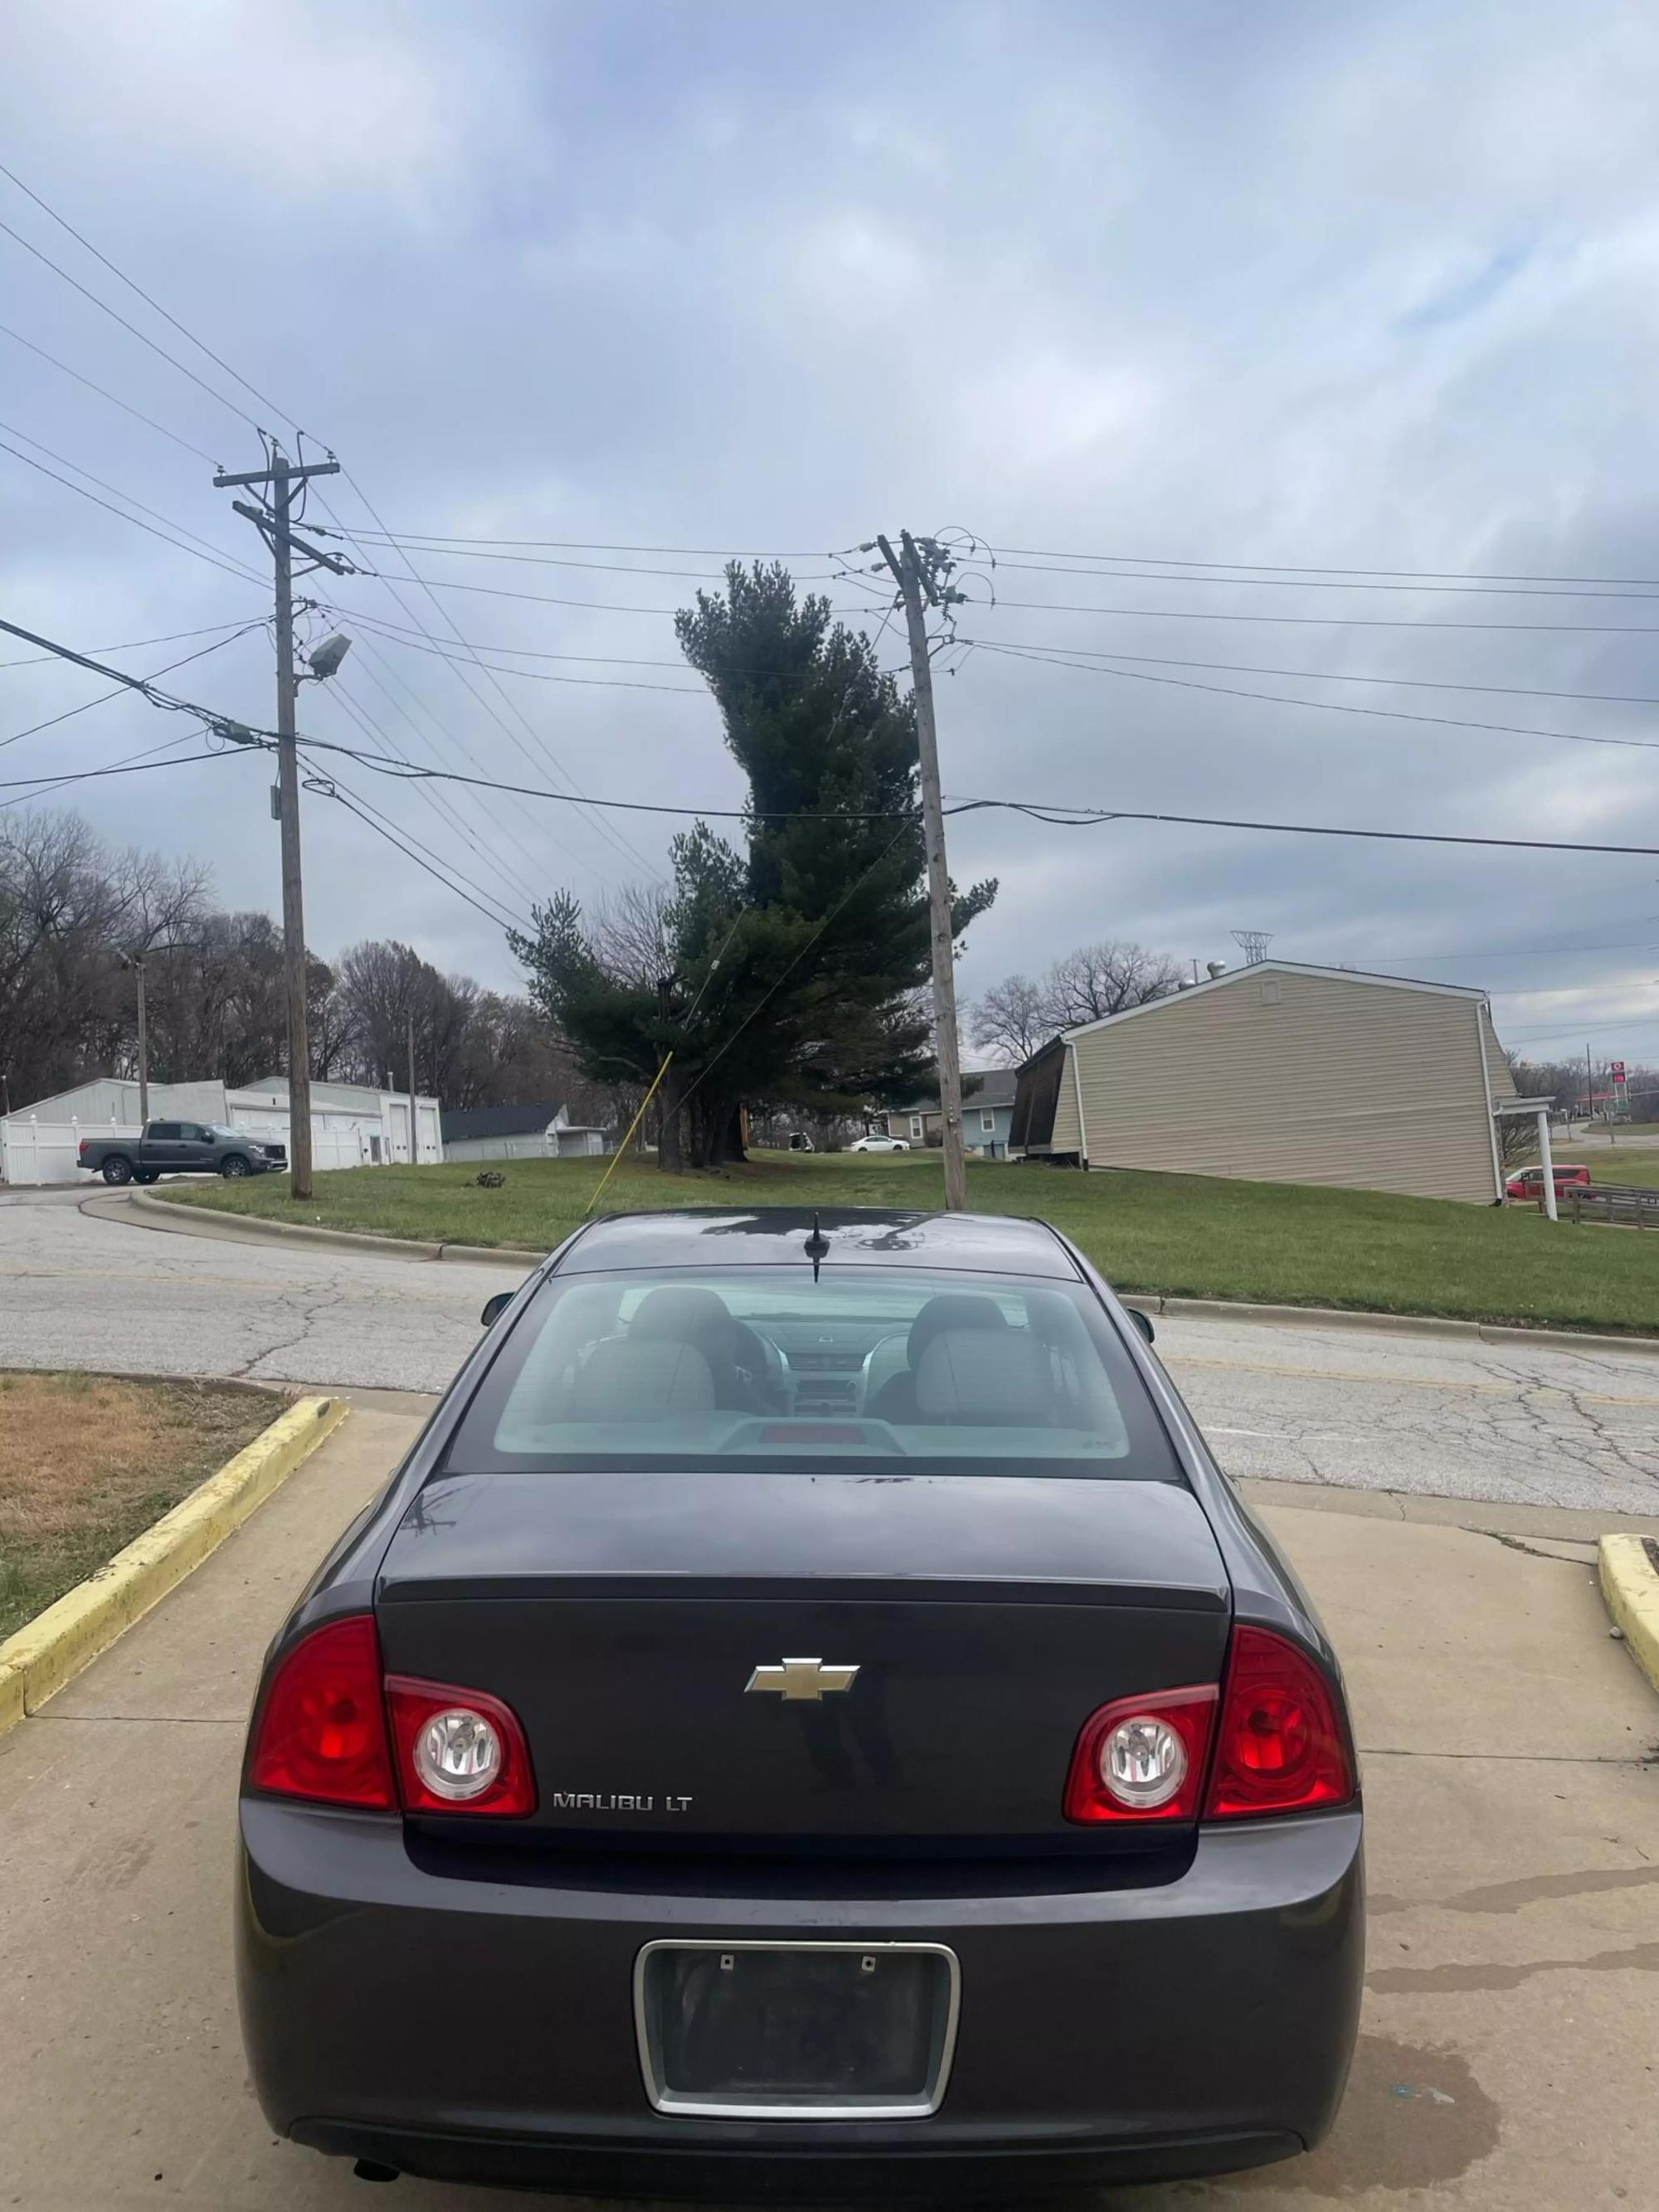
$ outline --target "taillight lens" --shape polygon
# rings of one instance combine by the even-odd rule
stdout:
[[[1219,1820],[1307,1810],[1346,1803],[1355,1796],[1354,1765],[1348,1733],[1335,1696],[1323,1673],[1302,1650],[1275,1632],[1245,1624],[1233,1627],[1205,1818]]]
[[[1218,1693],[1213,1686],[1203,1686],[1115,1701],[1097,1710],[1084,1726],[1074,1751],[1064,1801],[1065,1816],[1076,1823],[1146,1825],[1192,1820],[1199,1810]]]
[[[512,1711],[496,1698],[472,1691],[392,1675],[385,1684],[396,1754],[397,1786],[405,1811],[521,1817],[534,1811],[537,1801],[532,1768],[522,1729]]]
[[[252,1784],[263,1791],[332,1804],[390,1810],[397,1802],[382,1701],[379,1643],[371,1615],[346,1616],[313,1631],[286,1655],[276,1671],[261,1713],[249,1771]]]

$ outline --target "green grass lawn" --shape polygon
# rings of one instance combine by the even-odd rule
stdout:
[[[1133,1171],[1089,1174],[1019,1164],[969,1163],[969,1206],[984,1212],[1043,1216],[1071,1236],[1119,1289],[1607,1329],[1659,1331],[1659,1235],[1546,1223],[1533,1209],[1485,1207],[1376,1194]],[[474,1164],[361,1169],[319,1175],[314,1200],[295,1206],[283,1177],[165,1188],[168,1198],[186,1205],[401,1237],[548,1250],[576,1225],[590,1205],[607,1162],[507,1162],[501,1189],[478,1190]],[[672,1178],[630,1158],[617,1168],[602,1200],[603,1212],[694,1205],[879,1205],[932,1209],[943,1199],[939,1155],[762,1156],[738,1169]]]

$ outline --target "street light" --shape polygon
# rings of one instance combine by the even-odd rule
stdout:
[[[302,675],[296,678],[297,683],[307,680],[323,681],[333,677],[337,672],[352,643],[350,637],[343,632],[336,632],[325,638],[307,656],[311,672],[309,678]]]

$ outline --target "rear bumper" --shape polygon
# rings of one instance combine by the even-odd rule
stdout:
[[[696,1895],[665,1860],[663,1888],[639,1888],[636,1860],[557,1884],[544,1861],[532,1879],[455,1879],[416,1864],[398,1820],[250,1800],[244,1802],[237,1943],[243,2025],[255,2087],[276,2131],[315,2148],[437,2178],[510,2182],[599,2195],[819,2197],[1042,2189],[1223,2171],[1294,2154],[1325,2133],[1340,2100],[1357,2025],[1364,1944],[1360,1816],[1353,1812],[1203,1834],[1187,1874],[1159,1887],[945,1896],[813,1895],[805,1862],[784,1896],[768,1877],[750,1894]],[[630,1992],[635,1957],[653,1936],[845,1936],[946,1942],[960,1960],[963,2002],[955,2065],[942,2109],[927,2120],[779,2122],[671,2118],[651,2109],[641,2082]]]

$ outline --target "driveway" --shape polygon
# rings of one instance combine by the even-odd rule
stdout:
[[[1659,1516],[1659,1358],[1635,1352],[1569,1352],[1424,1334],[1378,1334],[1327,1325],[1170,1317],[1158,1322],[1158,1347],[1231,1473],[1283,1481],[1588,1510],[1613,1516]],[[141,1226],[143,1216],[82,1212],[83,1193],[70,1191],[0,1195],[0,1365],[64,1367],[440,1391],[476,1339],[483,1301],[515,1278],[503,1268],[226,1241],[216,1217],[183,1215],[188,1233]]]
[[[1112,2199],[1117,2211],[1390,2212],[1409,2202],[1457,2212],[1572,2212],[1587,2206],[1652,2205],[1658,2167],[1659,1905],[1659,1704],[1607,1631],[1589,1569],[1547,1531],[1516,1543],[1392,1511],[1379,1519],[1371,1498],[1328,1488],[1267,1507],[1270,1524],[1313,1591],[1344,1656],[1354,1702],[1370,1815],[1370,1933],[1367,1993],[1354,2071],[1334,2137],[1310,2158],[1231,2181],[1134,2191]],[[242,1726],[263,1645],[318,1557],[404,1451],[418,1413],[367,1402],[256,1516],[122,1642],[0,1746],[0,2203],[24,2212],[179,2207],[204,2212],[344,2212],[368,2201],[346,2166],[271,2139],[246,2088],[229,1974],[230,1841]],[[391,2200],[401,2212],[503,2212],[512,2199],[403,2180]]]

